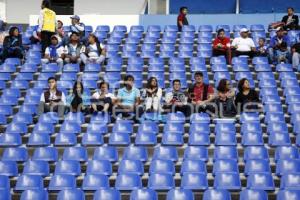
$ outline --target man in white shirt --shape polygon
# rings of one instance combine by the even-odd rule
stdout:
[[[45,112],[57,112],[60,119],[63,119],[64,115],[66,100],[64,93],[59,90],[57,90],[57,83],[56,78],[52,77],[51,76],[48,80],[49,89],[42,93],[38,109],[38,116]]]
[[[105,113],[113,111],[112,110],[112,105],[116,102],[116,98],[113,94],[108,92],[109,88],[109,84],[106,82],[101,82],[99,85],[99,90],[92,95],[92,112],[101,112],[101,111]]]
[[[63,66],[64,50],[65,51],[64,47],[60,44],[58,43],[58,39],[56,35],[53,35],[51,38],[51,45],[47,47],[45,51],[45,55],[43,59],[41,59],[42,64],[55,63],[56,63],[60,66],[61,70]]]
[[[231,45],[233,50],[233,54],[234,56],[247,55],[250,57],[253,57],[254,53],[255,53],[256,49],[253,39],[248,37],[248,32],[249,32],[247,28],[242,28],[240,31],[240,37],[236,38],[232,41],[232,45]]]

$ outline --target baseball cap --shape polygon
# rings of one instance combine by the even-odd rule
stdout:
[[[69,17],[72,19],[80,20],[80,17],[78,15],[74,15],[74,16]]]
[[[244,32],[248,32],[249,30],[246,28],[242,28],[241,30],[240,28],[240,33]]]
[[[284,29],[281,27],[277,27],[276,30],[276,32],[281,31]]]

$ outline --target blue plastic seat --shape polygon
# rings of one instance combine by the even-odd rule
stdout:
[[[90,64],[86,64],[85,67],[84,71],[87,72],[97,72],[101,71],[101,66],[99,64],[93,63],[88,63]]]
[[[276,87],[276,85],[277,85],[275,80],[273,79],[264,79],[259,81],[259,86],[260,88],[267,87]]]
[[[261,190],[259,190],[245,189],[241,191],[240,196],[240,200],[268,200],[268,195],[265,191]]]
[[[11,147],[18,146],[22,145],[22,139],[19,133],[4,133],[0,135],[0,147]]]
[[[221,189],[209,189],[205,191],[203,195],[203,200],[231,200],[231,196],[230,194],[227,190]]]
[[[63,200],[67,199],[78,200],[85,200],[85,195],[83,191],[79,189],[75,189],[75,188],[73,189],[66,189],[62,190],[58,193],[57,200]]]
[[[109,181],[107,176],[102,174],[88,174],[84,177],[82,185],[82,189],[86,191],[94,191],[98,189],[104,189],[109,188]]]
[[[48,200],[48,192],[46,190],[42,189],[34,189],[30,190],[26,190],[22,192],[20,199],[23,200],[41,199]]]
[[[182,123],[176,123],[168,122],[168,123],[164,125],[164,133],[170,132],[181,133],[183,134],[184,132],[184,127]]]
[[[144,32],[144,26],[140,25],[135,25],[130,27],[130,32]]]
[[[270,146],[289,146],[291,143],[291,141],[288,133],[286,132],[271,132],[269,136],[269,142],[268,142]]]
[[[217,123],[215,127],[215,133],[222,133],[226,132],[227,133],[231,133],[231,132],[235,133],[236,131],[234,123],[224,123],[220,122],[222,123]]]
[[[202,146],[189,146],[185,149],[184,154],[184,159],[203,160],[202,161],[206,162],[208,159],[208,151],[206,147]]]
[[[81,131],[80,123],[76,122],[75,124],[75,122],[71,122],[65,121],[62,125],[60,129],[60,133],[64,133],[67,134],[71,133],[75,134],[79,134]]]
[[[262,129],[260,123],[258,122],[246,122],[248,123],[243,123],[242,127],[241,128],[242,135],[244,133],[250,132],[255,133],[262,133]]]
[[[292,190],[288,189],[283,189],[285,190],[279,190],[277,194],[277,200],[295,200],[299,199],[300,193],[300,191],[298,190],[290,189]]]
[[[182,133],[176,132],[167,132],[163,134],[162,140],[162,144],[165,145],[173,145],[171,146],[176,145],[183,145],[184,141],[183,142],[183,137]]]
[[[290,174],[286,174],[281,177],[280,188],[283,189],[294,189],[298,190],[300,186],[300,175],[299,173],[295,174],[297,173],[288,173]]]
[[[258,64],[256,65],[255,66],[255,71],[258,72],[271,72],[271,68],[269,64]]]
[[[16,66],[13,64],[12,64],[5,63],[1,65],[1,69],[0,72],[3,73],[14,73],[16,70]]]
[[[182,164],[180,173],[182,174],[189,173],[198,173],[205,174],[207,173],[206,166],[204,162],[205,161],[197,160],[184,160]]]
[[[132,174],[143,175],[144,173],[144,169],[142,161],[136,160],[124,160],[124,159],[120,162],[118,170],[118,174]]]
[[[79,64],[66,64],[65,66],[64,64],[63,71],[64,72],[79,72]]]
[[[51,123],[38,122],[34,127],[33,132],[34,133],[41,135],[41,134],[44,135],[49,135],[53,133],[54,133],[54,125]]]
[[[83,161],[87,161],[88,157],[86,148],[84,147],[69,147],[65,149],[63,155],[63,160],[73,160],[83,162]]]
[[[240,178],[238,173],[216,173],[214,181],[214,187],[218,189],[235,190],[240,190],[241,188],[241,183]]]
[[[107,25],[99,25],[96,27],[96,31],[106,32],[110,32],[110,27]]]
[[[85,146],[89,146],[102,145],[104,143],[102,135],[98,133],[94,133],[88,132],[84,134],[83,133],[82,141],[82,145]]]
[[[293,70],[293,68],[291,64],[280,64],[276,65],[276,71],[281,72],[292,72]]]
[[[10,181],[8,176],[0,175],[0,190],[5,189],[9,190],[10,188]]]
[[[267,57],[254,57],[252,61],[252,62],[254,65],[261,64],[268,64],[268,60]]]
[[[130,137],[128,133],[124,132],[112,132],[114,133],[110,134],[109,139],[109,144],[112,145],[129,145],[130,143]]]
[[[295,173],[299,174],[300,172],[300,160],[293,159],[295,160],[278,160],[276,164],[276,174],[280,176],[291,173]]]
[[[245,72],[250,71],[248,64],[239,63],[234,65],[233,64],[233,68],[234,72]],[[225,71],[228,71],[227,67],[226,69],[225,67]]]
[[[207,146],[211,144],[210,143],[209,133],[203,132],[197,132],[191,131],[191,130],[190,128],[190,133],[188,143],[190,145],[201,145],[199,146],[203,145]]]
[[[259,116],[259,114],[254,112],[244,112],[242,113],[241,113],[240,117],[240,121],[241,123],[252,122],[258,122],[260,121]]]
[[[135,139],[135,144],[138,145],[153,145],[157,144],[157,140],[155,132],[148,132],[150,133],[142,132],[138,132]]]
[[[174,175],[175,173],[175,167],[172,161],[168,160],[163,160],[155,159],[157,160],[152,160],[152,162],[150,164],[149,173],[151,174],[160,173],[164,173]]]
[[[115,188],[119,190],[133,190],[138,189],[142,187],[142,184],[140,176],[136,174],[119,174],[116,179]]]
[[[75,134],[73,133],[58,133],[56,137],[55,136],[55,140],[54,145],[57,146],[73,146],[77,144],[77,139]]]
[[[291,146],[280,146],[282,147],[277,147],[275,151],[275,156],[274,156],[276,163],[278,160],[287,159],[298,159],[300,158],[299,153],[299,149],[298,151],[297,147]]]
[[[11,96],[19,98],[21,95],[20,90],[16,88],[7,88],[2,91],[2,95],[7,96]]]
[[[94,152],[93,157],[94,160],[109,160],[111,162],[116,162],[118,159],[118,153],[116,148],[112,146],[100,146],[102,147],[97,147]]]
[[[175,187],[175,183],[172,175],[168,174],[158,173],[154,173],[156,174],[151,174],[148,180],[148,188],[159,191],[160,190],[169,190]]]
[[[158,132],[158,126],[155,122],[149,121],[145,121],[139,125],[138,132],[150,133],[154,133],[157,134]]]
[[[136,189],[138,190],[133,190],[130,194],[130,200],[146,200],[150,199],[152,200],[156,200],[158,199],[156,191],[149,189]]]
[[[285,121],[284,115],[281,113],[267,113],[265,117],[265,123],[267,124],[282,123],[284,121]],[[272,129],[274,128],[269,127]]]
[[[16,176],[18,173],[18,167],[16,162],[14,161],[0,161],[0,176]]]
[[[225,159],[219,159],[214,162],[213,169],[213,173],[214,175],[218,173],[239,173],[239,171],[237,163],[235,160]]]
[[[113,132],[126,133],[131,134],[133,132],[133,128],[132,123],[131,121],[121,120],[122,121],[118,121],[114,124],[113,128]]]
[[[58,191],[68,189],[72,189],[76,188],[76,180],[74,176],[66,174],[56,174],[51,177],[48,189],[50,191]]]
[[[5,60],[5,64],[12,64],[18,66],[20,66],[21,62],[22,61],[18,58],[8,58],[6,59]]]
[[[195,123],[208,123],[210,122],[210,118],[208,114],[206,113],[193,113],[191,116],[190,121],[192,124]]]
[[[26,148],[22,147],[19,147],[15,148],[7,148],[5,149],[3,154],[2,156],[2,160],[5,161],[12,161],[23,162],[27,160],[28,158],[28,153]]]
[[[283,109],[281,104],[267,104],[265,105],[264,106],[264,112],[269,113],[283,113]],[[288,108],[291,109],[291,107]]]
[[[87,166],[86,174],[100,174],[108,176],[112,174],[112,166],[109,160],[89,160]]]
[[[247,179],[247,188],[252,189],[266,190],[267,191],[276,189],[275,188],[273,178],[271,173],[250,173]]]
[[[138,160],[143,161],[143,162],[148,160],[148,153],[146,148],[145,147],[137,146],[131,146],[133,145],[126,147],[124,151],[123,158],[124,159]]]
[[[249,146],[248,148],[247,146],[244,152],[244,159],[245,161],[255,159],[261,159],[268,160],[269,158],[268,150],[263,146]]]
[[[44,74],[43,73],[45,74],[46,72],[50,73],[48,72],[55,72],[55,73],[59,71],[60,71],[60,67],[56,64],[58,63],[48,63],[50,64],[42,65],[42,72],[44,72],[40,74]]]
[[[215,139],[215,145],[230,146],[235,145],[237,144],[236,135],[234,132],[229,132],[225,133],[223,132],[219,132],[221,133],[217,133]]]
[[[40,189],[44,188],[43,179],[41,176],[37,175],[29,175],[25,174],[27,175],[22,175],[19,177],[18,178],[16,185],[15,190],[21,191],[31,189]]]
[[[263,138],[262,133],[258,133],[246,132],[247,133],[243,133],[242,138],[242,145],[245,146],[257,146],[264,145],[264,141]]]
[[[232,146],[218,146],[215,148],[214,155],[214,160],[221,159],[231,159],[236,160],[238,159],[238,155],[236,147]]]
[[[93,200],[121,200],[121,195],[119,190],[113,189],[99,189],[101,190],[97,190],[94,194],[94,196]]]
[[[127,32],[127,27],[123,25],[115,25],[113,29],[113,32],[116,32],[114,31],[119,32]]]
[[[11,200],[11,196],[10,191],[9,189],[0,189],[0,199],[3,200]]]
[[[56,148],[54,147],[39,147],[41,148],[36,148],[32,157],[32,160],[39,160],[44,161],[53,162],[58,160],[58,152]]]
[[[57,162],[55,168],[55,174],[67,174],[71,175],[76,176],[80,175],[81,171],[80,163],[78,161],[70,160],[61,160]]]
[[[185,189],[196,190],[204,190],[208,188],[208,183],[207,179],[206,174],[196,173],[187,173],[183,174],[181,182],[181,188]]]
[[[13,106],[18,104],[18,99],[17,97],[9,96],[1,96],[0,99],[0,104],[2,105]]]
[[[254,159],[252,160],[247,160],[245,164],[245,168],[244,172],[246,176],[247,176],[253,173],[271,173],[271,170],[270,165],[268,160],[258,159]]]
[[[166,160],[177,161],[178,159],[178,154],[176,148],[172,146],[158,146],[160,147],[156,147],[154,151],[153,159],[161,159]]]
[[[25,163],[23,171],[23,174],[34,175],[44,176],[48,176],[49,174],[49,165],[47,161],[35,160],[29,160],[26,162]]]
[[[16,113],[18,114],[14,115],[13,120],[13,122],[18,124],[21,123],[19,124],[24,124],[29,125],[27,124],[32,124],[33,120],[32,119],[32,115],[28,114],[20,113]]]

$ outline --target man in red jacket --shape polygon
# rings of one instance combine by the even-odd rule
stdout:
[[[213,44],[213,56],[217,56],[224,55],[226,57],[228,65],[229,64],[231,64],[231,52],[230,43],[230,39],[225,36],[225,32],[224,29],[219,29],[217,32],[217,36],[214,41]]]

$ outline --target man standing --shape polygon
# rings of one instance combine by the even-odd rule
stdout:
[[[42,2],[40,14],[38,22],[39,23],[38,30],[38,36],[39,34],[41,38],[42,48],[42,52],[45,52],[46,46],[47,48],[50,44],[51,42],[51,38],[55,33],[56,35],[56,13],[52,10],[50,8],[50,4],[48,0],[43,0]]]
[[[177,24],[179,33],[180,32],[182,31],[182,27],[185,25],[189,25],[188,21],[186,17],[187,13],[188,12],[187,7],[181,7],[180,10],[180,12],[177,18]]]
[[[288,11],[288,15],[284,16],[282,19],[282,21],[284,24],[283,28],[286,30],[296,30],[298,29],[299,19],[297,15],[294,15],[294,10],[291,6],[287,11]]]

